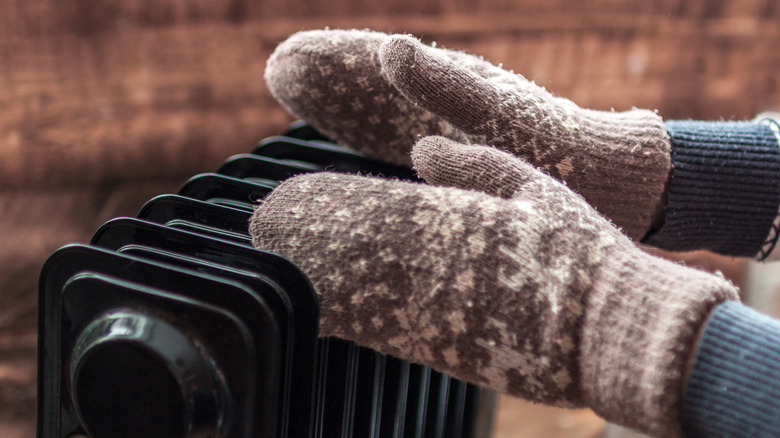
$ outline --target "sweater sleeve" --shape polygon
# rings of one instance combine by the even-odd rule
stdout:
[[[780,432],[780,321],[772,319],[736,302],[726,302],[715,308],[702,334],[683,399],[682,412],[683,428],[687,437],[776,437]]]
[[[780,205],[780,149],[774,123],[770,121],[745,122],[666,121],[665,125],[670,137],[673,169],[667,191],[668,201],[664,211],[663,226],[647,235],[644,242],[657,247],[673,251],[684,251],[706,249],[725,255],[764,258],[773,248],[766,244]]]

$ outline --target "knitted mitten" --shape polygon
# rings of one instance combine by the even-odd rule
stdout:
[[[387,354],[422,363],[454,376],[501,392],[547,404],[572,407],[589,406],[606,419],[660,437],[680,436],[679,413],[685,363],[691,353],[697,331],[715,304],[738,297],[734,287],[721,278],[654,257],[638,249],[628,239],[568,188],[520,160],[475,169],[460,163],[464,153],[442,138],[419,143],[415,155],[418,169],[428,178],[426,157],[440,158],[441,179],[457,185],[477,187],[485,192],[329,173],[310,174],[287,179],[257,207],[249,226],[255,246],[285,255],[301,267],[314,284],[321,307],[320,334],[344,338]],[[506,153],[483,147],[464,157]]]
[[[370,156],[403,165],[410,165],[409,153],[411,146],[419,136],[436,134],[462,140],[467,137],[441,118],[408,101],[390,84],[381,69],[378,54],[379,46],[389,37],[385,33],[354,30],[315,30],[296,33],[277,47],[267,63],[265,79],[271,93],[289,113],[305,120],[319,131],[338,142]]]
[[[525,79],[475,58],[472,63],[480,64],[480,68],[468,67],[409,36],[396,35],[388,38],[380,48],[380,59],[385,73],[393,85],[411,101],[442,117],[467,134],[471,143],[488,144],[521,157],[567,184],[618,225],[633,239],[641,239],[652,227],[654,220],[660,219],[665,188],[671,170],[670,143],[661,117],[651,111],[636,109],[619,113],[582,109],[569,100],[555,97],[544,89]]]
[[[641,239],[661,216],[664,188],[670,172],[669,142],[660,117],[651,111],[637,110],[621,113],[584,110],[567,100],[556,97],[520,76],[497,67],[477,57],[460,52],[423,46],[411,37],[356,30],[319,30],[297,33],[279,45],[267,63],[265,79],[273,96],[291,113],[305,120],[336,141],[373,157],[408,165],[410,147],[419,136],[442,135],[462,142],[488,144],[515,153],[554,176],[565,181],[636,240]]]

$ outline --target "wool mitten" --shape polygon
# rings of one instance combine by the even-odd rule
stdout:
[[[632,238],[639,240],[660,220],[666,184],[671,170],[670,143],[661,117],[652,111],[637,109],[625,112],[608,112],[583,109],[566,99],[556,97],[527,79],[476,59],[482,68],[470,68],[409,36],[396,35],[388,38],[379,49],[383,70],[392,84],[411,101],[447,120],[468,135],[471,143],[488,144],[520,157],[566,183],[617,224]]]
[[[272,95],[290,113],[305,120],[319,131],[339,143],[372,157],[403,165],[410,165],[409,153],[412,144],[421,135],[444,135],[464,141],[467,137],[442,118],[431,113],[404,98],[389,82],[382,71],[378,55],[379,46],[389,37],[385,33],[356,30],[313,30],[296,33],[280,44],[269,59],[265,72],[265,80]]]
[[[318,295],[321,311],[320,334],[348,339],[381,352],[426,365],[472,383],[537,402],[566,407],[590,407],[606,419],[660,437],[680,436],[679,411],[684,382],[683,367],[692,353],[696,335],[711,309],[720,302],[737,299],[736,289],[725,279],[651,256],[639,249],[581,198],[560,183],[516,158],[510,166],[483,167],[476,172],[454,166],[461,156],[445,138],[417,144],[418,169],[426,168],[425,157],[445,157],[441,168],[451,169],[448,181],[473,186],[481,191],[331,173],[315,173],[287,179],[257,206],[249,227],[255,246],[287,256],[309,276]],[[499,153],[496,149],[482,148],[466,156]]]
[[[648,110],[634,110],[622,113],[585,110],[565,99],[557,98],[521,76],[497,67],[478,57],[461,52],[424,46],[411,37],[356,30],[316,30],[297,33],[279,45],[267,63],[265,78],[272,95],[290,112],[340,143],[373,157],[408,165],[410,147],[419,136],[441,135],[461,142],[487,144],[515,153],[555,177],[565,181],[636,240],[641,239],[662,216],[664,188],[671,167],[668,135],[659,116]]]
[[[427,135],[441,135],[466,143],[485,143],[510,152],[566,182],[635,240],[672,251],[705,249],[726,255],[771,259],[780,258],[777,246],[780,217],[780,136],[777,123],[767,119],[751,122],[668,121],[662,126],[660,117],[649,111],[636,109],[621,113],[586,110],[553,95],[522,77],[462,52],[423,46],[412,38],[367,31],[327,30],[300,32],[281,44],[269,61],[265,78],[273,95],[289,110],[339,142],[372,157],[409,165],[409,149],[415,139]]]

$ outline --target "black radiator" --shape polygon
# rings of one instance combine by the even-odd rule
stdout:
[[[264,139],[251,154],[232,156],[214,173],[197,175],[184,184],[178,194],[161,195],[147,202],[135,218],[116,218],[99,228],[88,245],[68,245],[51,254],[41,271],[39,294],[38,436],[43,438],[246,437],[330,438],[415,437],[484,438],[490,434],[494,395],[438,372],[337,339],[317,337],[318,305],[309,281],[296,266],[280,256],[251,248],[247,227],[253,203],[290,175],[326,169],[416,179],[412,170],[367,158],[329,142],[305,124],[295,124],[282,136]]]

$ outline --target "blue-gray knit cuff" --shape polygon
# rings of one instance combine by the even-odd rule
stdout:
[[[736,302],[726,302],[716,307],[708,321],[700,341],[683,399],[681,417],[686,437],[777,437],[780,432],[780,323]]]
[[[775,133],[768,124],[749,122],[666,121],[665,125],[671,139],[673,168],[668,190],[668,201],[664,211],[664,224],[645,238],[644,243],[672,251],[684,251],[707,249],[724,255],[753,257],[760,252],[780,207],[780,149]]]

